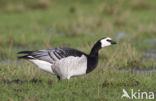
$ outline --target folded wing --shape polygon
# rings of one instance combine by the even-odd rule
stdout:
[[[27,59],[36,59],[48,62],[53,64],[57,61],[67,57],[69,56],[80,57],[83,55],[87,55],[86,54],[82,52],[75,49],[69,48],[53,48],[55,49],[46,50],[30,51],[22,51],[17,54],[25,54],[24,56],[20,56],[17,58],[22,59],[20,58]]]

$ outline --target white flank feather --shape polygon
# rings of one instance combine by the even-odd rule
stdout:
[[[83,56],[79,57],[70,56],[66,58],[64,58],[56,62],[52,67],[53,70],[56,75],[58,75],[64,79],[70,79],[70,77],[75,76],[77,76],[85,74],[87,69],[87,60],[86,56],[82,55]]]
[[[56,74],[52,71],[51,66],[54,65],[50,63],[45,61],[34,59],[30,60],[32,62],[36,65],[37,65],[38,68],[43,70],[47,72],[49,72],[53,74]]]

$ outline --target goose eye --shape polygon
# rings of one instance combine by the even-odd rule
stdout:
[[[108,42],[111,42],[112,40],[107,39]]]

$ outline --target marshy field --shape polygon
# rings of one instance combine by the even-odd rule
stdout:
[[[123,101],[132,101],[136,99],[121,98],[124,89],[130,94],[132,89],[137,92],[154,92],[156,101],[156,26],[156,0],[76,0],[13,0],[15,1],[7,0],[0,0],[0,101]],[[25,50],[30,50],[49,49],[62,46],[74,48],[81,50],[87,53],[89,53],[95,42],[102,37],[108,36],[118,43],[118,44],[102,49],[99,54],[99,63],[97,68],[92,72],[86,75],[78,77],[74,77],[69,80],[58,81],[56,77],[39,69],[33,64],[25,60],[17,60],[17,52]],[[150,100],[145,98],[136,100]]]

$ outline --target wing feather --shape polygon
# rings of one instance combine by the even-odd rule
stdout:
[[[23,51],[18,53],[21,54],[26,54],[25,56],[21,56],[18,58],[32,59],[36,59],[46,61],[53,64],[54,63],[59,60],[69,56],[81,57],[83,55],[87,56],[88,55],[78,50],[70,48],[53,48],[55,49],[45,50],[31,51]],[[27,57],[31,57],[30,56],[34,58],[29,58]]]

